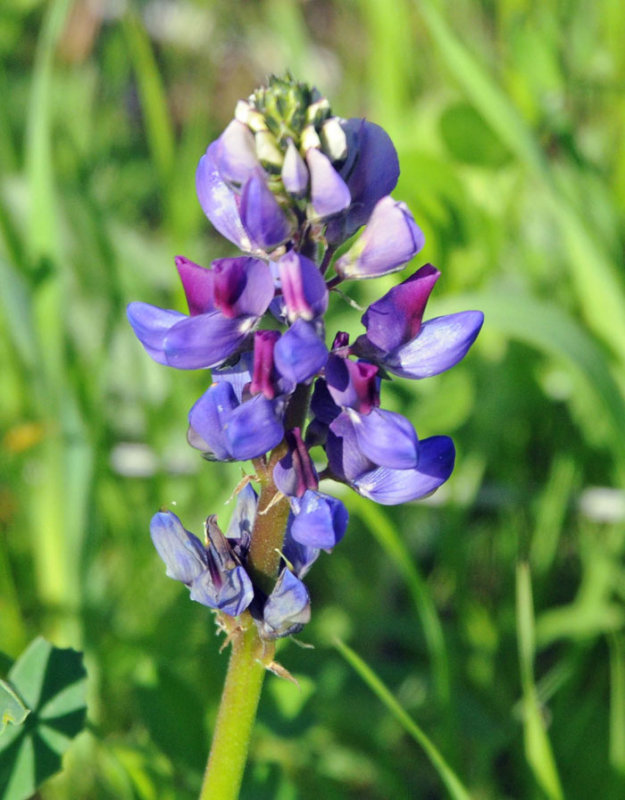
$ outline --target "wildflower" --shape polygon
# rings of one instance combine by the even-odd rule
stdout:
[[[382,406],[382,386],[390,375],[416,380],[443,372],[462,359],[479,333],[484,318],[480,311],[466,311],[423,321],[426,303],[440,273],[428,263],[371,304],[362,317],[364,332],[351,344],[346,332],[338,332],[327,348],[324,317],[332,290],[343,280],[376,278],[399,270],[423,248],[424,236],[406,205],[391,196],[399,174],[398,158],[388,134],[370,121],[334,117],[329,104],[317,91],[289,78],[274,78],[236,107],[235,118],[200,159],[195,181],[200,205],[216,229],[241,251],[239,255],[214,261],[209,270],[179,256],[176,263],[187,301],[188,313],[131,302],[127,317],[148,354],[160,364],[186,369],[211,368],[213,382],[189,410],[188,441],[211,461],[253,460],[255,475],[269,501],[258,511],[259,498],[249,482],[241,489],[225,536],[213,516],[208,518],[204,545],[169,511],[156,513],[151,526],[152,539],[171,577],[189,586],[191,598],[231,617],[249,612],[262,638],[269,641],[298,632],[310,617],[310,598],[303,579],[323,551],[330,552],[345,535],[349,516],[343,502],[320,489],[320,479],[330,477],[385,506],[416,500],[432,493],[451,476],[455,458],[454,442],[447,436],[420,438],[409,419]],[[273,506],[279,507],[282,530],[275,531],[272,574],[263,573],[253,555],[255,532],[271,518]],[[319,447],[327,462],[316,467],[310,448]],[[362,228],[359,236],[332,261],[333,253]]]

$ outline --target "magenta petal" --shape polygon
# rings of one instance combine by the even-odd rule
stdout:
[[[181,369],[190,369],[211,368],[219,365],[239,348],[257,321],[254,317],[243,317],[228,319],[219,312],[212,313],[185,318],[173,326],[165,337],[164,346],[168,365]]]
[[[214,300],[214,274],[212,270],[203,267],[182,256],[176,256],[175,262],[186,297],[190,315],[194,316],[198,314],[210,312],[215,309]]]
[[[454,470],[455,450],[452,440],[445,436],[436,436],[420,441],[419,464],[417,469],[399,470],[382,467],[364,474],[351,484],[360,494],[384,505],[394,505],[421,498],[431,493],[446,481]]]
[[[215,161],[218,140],[209,146],[205,154],[200,160],[196,173],[196,190],[201,207],[208,218],[221,234],[244,251],[250,251],[252,247],[248,236],[241,222],[236,195],[223,179],[220,174]]]
[[[436,375],[452,367],[464,357],[477,336],[483,324],[483,313],[479,311],[466,311],[431,319],[423,324],[417,337],[392,351],[381,363],[389,371],[402,377],[417,379]]]
[[[342,211],[350,205],[351,197],[348,187],[332,165],[329,159],[320,151],[315,148],[310,148],[306,154],[306,159],[310,173],[311,183],[311,199],[314,210],[321,218],[329,216]]]
[[[395,349],[417,336],[421,327],[424,310],[431,292],[440,275],[439,271],[431,264],[425,264],[405,281],[389,290],[384,296],[370,306],[362,317],[362,321],[367,330],[367,339],[377,347],[386,352]]]
[[[417,467],[419,452],[418,437],[412,425],[408,419],[397,413],[379,408],[374,408],[367,414],[360,414],[350,409],[348,412],[360,450],[368,458],[377,465],[403,470]]]
[[[279,260],[278,265],[283,298],[287,311],[290,322],[300,317],[307,320],[311,320],[324,314],[328,305],[328,290],[324,279],[317,265],[309,259],[291,250]]]
[[[265,262],[250,257],[221,258],[213,261],[215,303],[216,307],[227,317],[238,317],[247,315],[260,317],[267,309],[274,295],[274,285],[270,268]]]
[[[139,302],[131,302],[127,308],[127,316],[133,330],[148,354],[158,363],[165,365],[169,364],[164,347],[165,339],[172,328],[182,320],[188,319],[185,315],[177,311],[161,309],[150,304]]]

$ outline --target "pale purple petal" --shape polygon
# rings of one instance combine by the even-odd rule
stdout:
[[[325,448],[330,469],[336,477],[351,484],[360,476],[375,469],[377,465],[365,456],[360,448],[354,427],[347,412],[343,412],[330,424]]]
[[[216,156],[216,164],[222,178],[226,181],[241,185],[246,181],[259,164],[256,152],[254,135],[248,127],[238,120],[232,120],[221,135],[217,141]]]
[[[384,505],[394,505],[421,498],[431,493],[446,481],[452,473],[455,459],[455,450],[452,440],[445,436],[435,436],[421,441],[419,449],[419,465],[416,469],[400,470],[381,467],[363,474],[352,482],[352,486],[362,495]]]
[[[328,306],[328,290],[324,279],[317,265],[309,259],[291,250],[281,258],[278,263],[281,289],[289,320],[293,321],[300,317],[307,320],[311,320],[324,314]]]
[[[133,330],[148,354],[158,363],[165,365],[169,364],[165,351],[165,339],[172,328],[182,320],[187,319],[185,315],[179,312],[171,310],[165,310],[143,302],[131,302],[127,308],[127,316]]]
[[[207,563],[206,551],[198,538],[184,528],[178,517],[170,511],[159,512],[153,516],[150,526],[150,532],[153,543],[159,555],[167,567],[166,572],[167,576],[188,584],[196,578],[206,569]]]
[[[196,173],[196,190],[201,207],[208,218],[221,234],[244,251],[250,251],[252,247],[248,236],[242,224],[239,213],[237,196],[223,179],[220,174],[215,161],[218,142],[216,141],[209,146],[204,156],[200,159]]]
[[[182,369],[195,369],[216,367],[237,351],[253,328],[256,321],[256,317],[241,317],[229,319],[217,311],[206,314],[185,318],[175,324],[168,332],[164,339],[164,346],[166,357],[166,363],[170,366]]]
[[[257,507],[258,497],[251,483],[247,483],[239,492],[236,499],[236,504],[226,532],[226,538],[244,543],[245,550],[249,543],[255,519]]]
[[[282,168],[281,176],[284,186],[289,193],[298,196],[302,196],[306,191],[309,179],[308,171],[304,161],[293,141],[289,140]]]
[[[310,601],[306,587],[289,569],[285,568],[280,575],[273,590],[269,596],[263,609],[263,619],[259,626],[262,638],[273,639],[290,635],[301,630],[310,619]]]
[[[303,545],[293,539],[290,531],[294,517],[291,512],[287,525],[287,529],[282,549],[282,553],[296,576],[301,579],[306,575],[320,554],[320,549]]]
[[[350,409],[348,413],[353,426],[359,448],[366,457],[376,464],[395,469],[408,469],[417,467],[419,454],[418,437],[412,425],[408,419],[397,413],[379,408],[374,408],[367,414],[360,414]]]
[[[477,336],[483,323],[483,313],[479,311],[466,311],[431,319],[423,324],[417,337],[393,351],[381,361],[385,369],[399,376],[415,379],[424,378],[438,374],[452,367],[464,357]]]
[[[375,278],[401,269],[423,247],[425,240],[424,236],[407,207],[404,203],[394,201],[390,196],[386,196],[377,203],[362,234],[356,243],[335,264],[335,270],[343,279],[358,278]]]
[[[316,148],[311,148],[305,153],[311,180],[311,199],[313,208],[317,215],[322,218],[338,213],[350,205],[351,197],[349,189],[328,158]]]

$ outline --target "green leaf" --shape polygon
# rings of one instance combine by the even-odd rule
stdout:
[[[405,730],[422,748],[439,775],[453,800],[470,800],[470,795],[446,761],[440,752],[425,733],[404,710],[386,686],[366,663],[349,647],[337,639],[334,644],[341,654],[397,720]]]
[[[33,794],[41,783],[60,769],[62,757],[74,737],[84,729],[86,710],[86,671],[82,663],[82,654],[71,649],[58,649],[39,636],[29,646],[11,668],[8,677],[15,698],[23,698],[24,713],[22,724],[6,728],[0,739],[0,800],[25,800]]]
[[[30,709],[26,706],[14,689],[6,682],[0,679],[0,736],[9,722],[15,725],[21,725],[30,713]]]

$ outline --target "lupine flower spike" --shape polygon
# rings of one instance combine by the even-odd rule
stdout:
[[[386,132],[369,121],[336,117],[319,92],[289,78],[275,78],[237,106],[234,119],[200,159],[196,176],[198,199],[209,220],[240,252],[203,267],[181,256],[175,262],[187,300],[188,314],[136,302],[129,304],[128,319],[145,350],[157,363],[182,369],[212,369],[212,383],[189,411],[189,442],[212,461],[253,460],[273,489],[273,504],[287,503],[282,528],[273,535],[280,555],[272,575],[264,574],[252,557],[260,514],[258,496],[249,482],[239,494],[231,523],[224,536],[213,515],[208,517],[204,542],[186,530],[173,512],[160,510],[151,521],[151,536],[169,576],[187,585],[194,600],[234,619],[247,611],[263,641],[298,633],[310,618],[310,597],[302,580],[322,550],[330,552],[346,533],[348,514],[342,502],[319,489],[319,473],[385,505],[420,499],[437,489],[452,473],[455,453],[451,439],[442,435],[420,439],[408,418],[382,408],[382,386],[391,375],[418,380],[447,370],[464,357],[480,330],[484,316],[478,311],[467,311],[422,321],[426,304],[440,273],[427,263],[369,306],[362,317],[364,332],[351,345],[346,333],[338,332],[327,346],[324,318],[332,291],[342,281],[374,278],[403,269],[424,246],[424,235],[406,205],[390,196],[399,175],[398,157]],[[331,264],[331,254],[361,228],[360,236]],[[315,465],[309,449],[321,444],[327,463]]]

